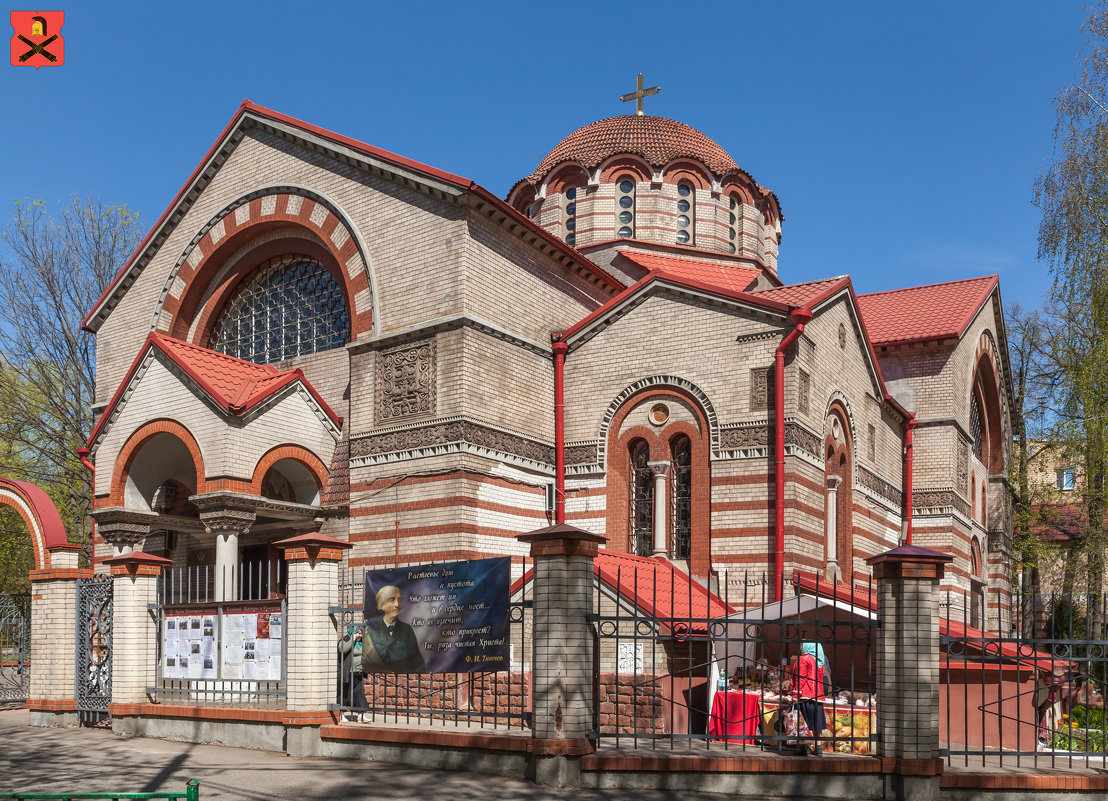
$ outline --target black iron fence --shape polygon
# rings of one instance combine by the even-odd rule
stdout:
[[[527,729],[531,721],[531,633],[532,629],[530,587],[523,577],[514,581],[509,607],[510,664],[508,670],[446,673],[364,673],[356,648],[358,631],[365,625],[364,598],[364,569],[342,568],[339,581],[339,603],[329,609],[338,633],[336,648],[336,702],[329,707],[339,711],[347,721],[374,723],[439,723],[475,728],[502,729]],[[522,560],[522,573],[529,580],[530,559]],[[521,562],[513,557],[514,572],[519,575]],[[374,608],[370,617],[379,614]]]
[[[871,585],[856,586],[853,591],[828,589],[817,580],[810,591],[786,587],[787,599],[772,601],[765,575],[731,573],[714,595],[667,564],[645,564],[641,561],[600,568],[596,610],[592,617],[596,640],[594,660],[594,736],[600,744],[621,747],[830,751],[869,754],[876,751],[875,654],[877,624]]]
[[[945,613],[940,625],[940,736],[949,764],[1052,768],[1057,767],[1108,768],[1108,725],[1105,718],[1104,694],[1108,677],[1108,642],[1105,638],[1106,598],[1056,594],[1038,594],[1014,598],[1011,629],[1003,632],[983,632],[967,624],[973,614],[975,602],[970,593],[948,593],[944,599]]]
[[[158,668],[156,685],[146,691],[160,702],[271,709],[284,708],[286,698],[287,622],[283,569],[280,561],[243,562],[234,570],[218,570],[211,566],[167,568],[159,579],[157,602],[150,607],[158,622]]]
[[[27,700],[29,688],[30,666],[30,598],[28,594],[12,595],[0,591],[0,705]]]

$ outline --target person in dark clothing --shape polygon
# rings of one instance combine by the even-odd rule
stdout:
[[[362,665],[364,673],[426,673],[426,665],[413,629],[399,618],[401,590],[395,586],[389,585],[380,589],[376,595],[377,607],[383,614],[381,619],[366,625],[362,643]]]

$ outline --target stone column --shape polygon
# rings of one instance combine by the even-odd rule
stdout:
[[[343,551],[352,547],[350,543],[317,533],[310,533],[275,542],[275,546],[283,549],[288,570],[287,618],[285,622],[286,652],[286,750],[291,756],[317,755],[319,747],[319,726],[334,721],[327,708],[336,698],[336,626],[329,609],[339,601],[338,580]]]
[[[120,733],[130,732],[126,718],[140,714],[140,705],[148,701],[147,688],[154,685],[157,675],[157,620],[148,607],[157,601],[157,583],[163,568],[173,563],[169,559],[140,552],[129,552],[104,560],[113,578],[112,658],[112,695],[109,710],[112,717],[113,731]]]
[[[239,600],[239,538],[246,533],[256,520],[256,514],[252,507],[244,503],[235,503],[220,493],[194,496],[190,499],[198,506],[201,521],[204,525],[206,533],[214,535],[215,548],[214,583],[214,600],[219,601]]]
[[[91,577],[92,570],[78,567],[80,545],[60,545],[48,549],[49,567],[31,571],[31,626],[29,695],[27,701],[30,724],[36,726],[78,726],[79,720],[76,705],[76,679],[77,579]]]
[[[666,477],[669,471],[671,463],[667,461],[650,461],[646,463],[653,473],[654,486],[653,491],[653,532],[654,542],[652,556],[659,556],[664,557],[668,555],[667,546],[669,519],[666,488]]]
[[[112,507],[92,511],[91,515],[97,523],[97,534],[115,549],[115,556],[137,550],[141,551],[152,524],[158,517],[157,513],[147,510]]]
[[[530,544],[533,563],[533,585],[532,732],[536,782],[555,786],[578,786],[580,781],[579,756],[592,752],[593,746],[588,737],[593,727],[593,637],[587,617],[593,611],[594,559],[604,538],[566,524],[561,524],[518,536],[519,541]]]
[[[880,756],[894,760],[893,772],[889,774],[886,797],[916,801],[938,799],[940,778],[943,766],[939,753],[939,583],[952,556],[916,546],[906,545],[867,560],[877,582],[877,614],[879,620],[877,658],[877,728],[880,735],[878,750]]]
[[[837,495],[839,487],[842,482],[842,477],[835,475],[827,475],[826,479],[827,493],[825,509],[825,514],[827,533],[827,546],[828,557],[826,571],[826,578],[830,581],[835,581],[839,575],[839,566],[837,560]]]

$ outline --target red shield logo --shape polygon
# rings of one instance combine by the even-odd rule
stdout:
[[[64,62],[64,39],[61,35],[61,29],[64,22],[64,11],[11,11],[10,18],[14,33],[11,40],[11,64],[17,66],[61,66]]]

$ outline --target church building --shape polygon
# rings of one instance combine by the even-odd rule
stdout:
[[[856,585],[869,573],[864,560],[906,541],[953,555],[944,585],[976,598],[973,624],[995,631],[1009,624],[1012,522],[1005,486],[1013,408],[999,282],[994,276],[860,295],[847,274],[794,284],[779,256],[784,218],[781,201],[708,136],[678,121],[637,113],[600,120],[570,133],[502,199],[472,181],[245,101],[83,322],[97,337],[96,425],[86,446],[95,470],[96,560],[133,548],[165,556],[181,567],[214,568],[216,597],[231,599],[239,564],[276,564],[275,541],[314,530],[351,542],[346,565],[361,569],[509,554],[518,577],[527,549],[516,536],[562,521],[605,536],[607,550],[672,562],[699,583],[753,603],[791,589],[800,576]]]

